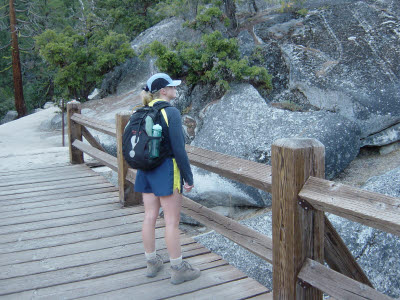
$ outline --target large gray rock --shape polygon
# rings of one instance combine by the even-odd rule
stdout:
[[[19,114],[15,111],[8,111],[5,116],[1,119],[0,124],[0,125],[3,124],[10,122],[17,119],[18,115]]]
[[[62,124],[63,126],[62,118],[62,114],[60,113],[56,113],[51,119],[42,121],[42,122],[39,127],[41,129],[39,130],[47,131],[62,130]],[[64,129],[67,125],[67,118],[65,113],[64,116]]]
[[[132,41],[131,45],[134,51],[138,53],[142,52],[143,48],[154,41],[158,41],[164,44],[168,45],[172,45],[179,41],[195,42],[199,42],[201,37],[201,33],[191,29],[187,27],[183,27],[184,20],[176,17],[170,18],[164,20],[152,27],[148,29],[143,32]]]
[[[192,144],[196,146],[250,160],[261,162],[269,162],[271,154],[271,146],[274,141],[280,138],[297,137],[315,138],[324,144],[326,148],[326,177],[331,178],[342,171],[358,154],[360,134],[356,124],[337,114],[323,111],[301,113],[278,109],[267,105],[255,88],[248,84],[233,85],[231,90],[219,101],[209,108],[203,120],[204,124],[197,134]]]
[[[348,220],[331,214],[329,218],[360,265],[376,289],[392,297],[400,297],[400,237],[369,227]],[[383,175],[370,178],[363,187],[364,189],[384,194],[395,197],[400,197],[400,167]]]
[[[147,80],[151,75],[157,72],[151,59],[142,60],[137,57],[133,58],[128,60],[123,64],[117,67],[111,72],[105,75],[100,88],[98,97],[104,97],[110,94],[121,94],[128,91],[135,89],[140,91],[142,87],[144,87]]]
[[[192,167],[194,177],[195,187],[188,195],[188,197],[207,207],[223,206],[228,207],[236,207],[240,206],[249,207],[267,207],[271,205],[271,199],[270,195],[260,190],[252,188],[234,181],[229,180],[214,173],[211,173],[199,168]]]
[[[394,143],[395,142],[400,140],[400,124],[399,124],[392,126],[375,134],[369,136],[364,139],[361,140],[361,146],[382,146]]]
[[[278,44],[283,54],[282,58],[290,70],[288,74],[281,75],[288,78],[287,90],[299,90],[305,97],[308,104],[321,109],[335,112],[357,123],[361,129],[361,137],[365,138],[400,122],[400,50],[400,23],[398,17],[400,13],[400,7],[398,1],[388,0],[384,1],[348,1],[346,5],[332,1],[314,1],[313,6],[317,8],[319,3],[323,9],[311,10],[307,17],[289,21],[281,16],[271,16],[263,22],[255,26],[255,34],[267,44]],[[277,95],[273,101],[286,101]]]

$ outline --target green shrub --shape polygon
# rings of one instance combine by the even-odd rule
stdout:
[[[305,16],[308,14],[308,10],[304,8],[301,9],[296,12],[298,15],[299,15],[304,17]]]
[[[185,22],[185,26],[187,26],[193,29],[203,31],[203,33],[206,29],[210,28],[214,29],[215,24],[218,22],[223,22],[226,27],[227,27],[231,24],[229,20],[223,13],[220,9],[220,8],[214,6],[207,8],[204,6],[200,6],[196,17],[194,21],[189,22]]]
[[[210,34],[204,34],[202,38],[202,42],[197,44],[180,42],[173,46],[173,50],[156,41],[147,46],[142,54],[142,58],[148,55],[157,56],[156,64],[159,69],[176,77],[186,77],[186,81],[190,84],[195,84],[199,82],[206,83],[213,83],[225,91],[229,88],[229,82],[250,82],[256,86],[266,90],[271,89],[271,76],[265,68],[257,66],[251,66],[247,59],[240,59],[237,40],[224,38],[218,30]]]

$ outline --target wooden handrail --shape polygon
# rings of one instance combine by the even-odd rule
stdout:
[[[310,177],[305,184],[299,194],[300,198],[305,200],[311,204],[316,209],[332,213],[363,224],[400,236],[400,199],[376,193],[314,177]]]
[[[307,283],[330,295],[331,296],[336,299],[365,299],[387,300],[393,299],[379,292],[367,285],[361,283],[328,268],[321,264],[311,259],[306,259],[306,260],[299,273],[298,278]]]
[[[84,116],[78,113],[76,113],[72,115],[71,120],[79,124],[99,131],[112,136],[116,138],[116,129],[115,125],[105,122],[100,121],[95,119]]]
[[[109,154],[95,148],[78,140],[75,140],[72,144],[74,147],[87,154],[105,164],[106,166],[115,171],[118,172],[118,167],[117,158]]]
[[[186,145],[186,150],[188,154],[191,164],[230,179],[232,179],[248,185],[271,193],[272,187],[271,166],[239,158],[209,150]]]
[[[183,213],[190,216],[196,220],[226,237],[234,242],[272,264],[272,239],[238,222],[227,217],[223,216],[204,206],[199,204],[192,200],[186,197],[183,197],[182,210]]]

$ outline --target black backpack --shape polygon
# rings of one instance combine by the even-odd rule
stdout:
[[[122,144],[123,156],[130,167],[146,171],[153,169],[161,164],[165,158],[171,156],[170,146],[166,142],[164,138],[164,133],[163,131],[161,137],[156,137],[148,136],[145,129],[145,120],[148,115],[153,119],[153,123],[161,125],[160,110],[171,105],[165,101],[157,101],[152,107],[146,106],[140,108],[132,114],[129,121],[124,130]],[[150,142],[154,139],[161,139],[160,144],[159,157],[155,158],[151,158],[149,154],[150,146]]]

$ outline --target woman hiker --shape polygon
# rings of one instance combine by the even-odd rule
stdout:
[[[160,111],[160,118],[164,141],[162,142],[168,144],[171,155],[165,159],[161,165],[149,171],[138,170],[135,183],[135,191],[143,193],[143,200],[145,211],[142,232],[143,241],[147,263],[147,277],[155,277],[163,266],[163,261],[160,255],[156,254],[155,243],[155,225],[161,205],[163,209],[166,227],[165,232],[165,238],[171,266],[171,284],[178,284],[198,278],[200,274],[200,270],[191,266],[187,261],[183,261],[181,251],[179,225],[182,200],[182,187],[189,193],[193,187],[193,177],[186,151],[180,113],[177,108],[170,106]],[[172,80],[167,74],[157,73],[149,78],[145,88],[141,95],[143,105],[150,106],[159,101],[170,101],[176,97],[176,87],[182,82],[178,80]]]

